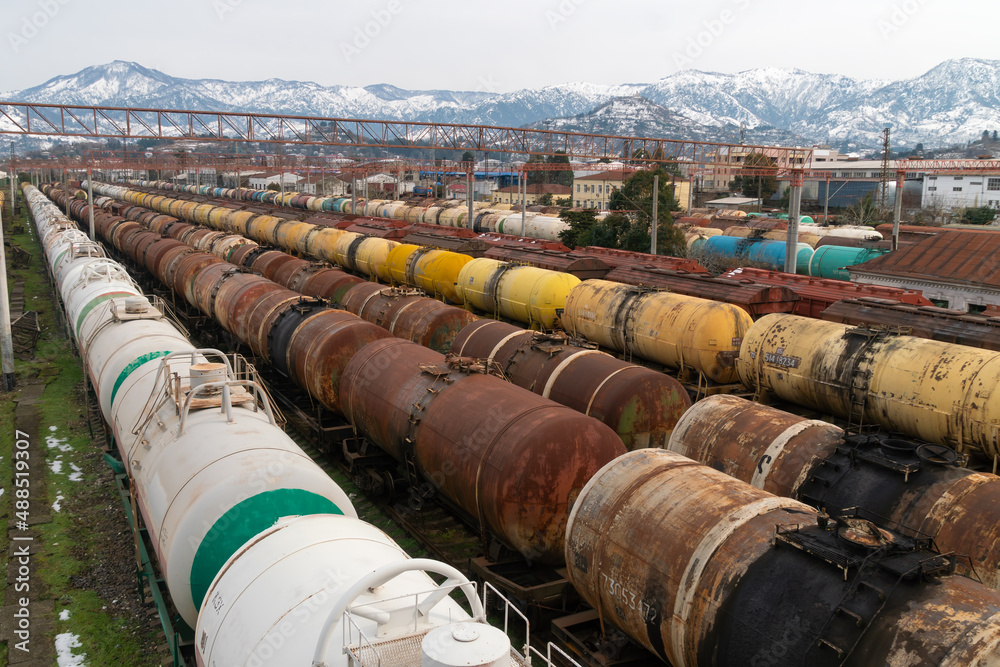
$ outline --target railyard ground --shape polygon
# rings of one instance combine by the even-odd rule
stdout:
[[[14,361],[18,385],[13,391],[0,393],[0,521],[7,528],[0,533],[0,566],[9,576],[0,591],[0,667],[55,665],[57,637],[64,651],[83,659],[75,664],[143,667],[170,664],[168,648],[154,607],[143,603],[138,589],[132,533],[110,468],[101,449],[92,442],[88,422],[81,361],[57,313],[58,305],[45,272],[44,256],[23,205],[9,227],[23,227],[23,233],[5,233],[4,240],[32,253],[30,267],[13,269],[8,245],[7,261],[9,289],[23,289],[24,309],[38,312],[41,332],[33,357]],[[387,532],[414,558],[429,555],[374,503],[367,500],[337,467],[323,465],[354,501],[360,517]],[[28,530],[18,530],[14,478],[14,452],[17,429],[28,433],[31,477]],[[14,552],[24,543],[12,537],[32,536],[28,590],[16,591],[19,561]],[[21,639],[13,635],[20,597],[29,598],[29,652],[16,648]]]
[[[0,535],[0,560],[8,578],[0,594],[4,606],[0,618],[0,665],[55,665],[57,635],[64,650],[83,658],[86,665],[158,666],[167,650],[157,616],[140,599],[135,571],[133,539],[110,467],[104,462],[103,451],[92,444],[87,418],[81,362],[56,315],[57,304],[45,274],[43,254],[23,207],[12,223],[25,231],[4,237],[33,255],[28,269],[11,269],[8,251],[8,283],[11,288],[23,287],[24,309],[38,312],[41,331],[33,359],[16,359],[17,388],[0,396],[0,519],[6,528]],[[29,530],[18,530],[13,452],[17,428],[27,433],[30,444]],[[14,552],[25,543],[11,538],[28,534],[33,537],[28,591],[16,591],[19,564]],[[16,648],[21,638],[12,635],[12,620],[22,597],[29,599],[29,652]]]

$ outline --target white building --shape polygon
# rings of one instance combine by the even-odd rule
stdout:
[[[962,208],[986,206],[1000,210],[1000,173],[992,174],[979,174],[941,173],[928,175],[924,179],[922,198],[924,205],[939,204],[947,208]]]
[[[255,174],[249,178],[249,186],[251,189],[264,190],[271,184],[277,185],[280,190],[283,181],[285,191],[297,191],[299,183],[305,179],[301,176],[287,171],[282,173],[261,173]]]

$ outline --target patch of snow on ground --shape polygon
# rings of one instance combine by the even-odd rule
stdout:
[[[58,457],[48,463],[49,467],[53,474],[62,474],[62,463],[61,457]]]
[[[65,498],[62,494],[57,494],[56,498],[52,505],[52,507],[55,512],[59,512],[61,509],[61,502],[59,502]]]
[[[64,621],[69,619],[70,617],[70,611],[67,609],[65,609],[61,611],[60,610],[59,619],[60,620]]]
[[[82,469],[73,463],[69,463],[70,467],[73,471],[68,477],[70,481],[77,482],[82,481]]]
[[[62,633],[55,636],[55,645],[57,656],[57,661],[58,667],[85,667],[85,653],[77,655],[72,652],[72,649],[81,647],[82,645],[79,640],[79,635],[68,633]]]
[[[48,448],[58,448],[60,452],[65,452],[70,450],[73,448],[70,445],[66,444],[66,439],[60,439],[53,436],[46,436],[46,443]]]
[[[50,426],[49,429],[50,432],[55,432],[57,429],[57,427],[55,426]]]

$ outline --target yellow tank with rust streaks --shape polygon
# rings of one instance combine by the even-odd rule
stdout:
[[[506,273],[499,282],[499,298],[502,313],[508,318],[525,323],[534,328],[550,329],[561,326],[561,319],[569,294],[580,283],[580,279],[571,274],[528,266],[516,266]]]
[[[355,260],[356,270],[371,277],[387,283],[391,281],[388,264],[389,253],[400,243],[392,240],[376,237],[367,237],[357,246]]]
[[[472,260],[471,256],[444,250],[424,248],[411,256],[408,265],[410,283],[419,287],[430,294],[441,297],[453,303],[462,303],[458,291],[457,284],[462,268]]]
[[[412,244],[398,244],[392,249],[387,258],[387,266],[390,277],[389,282],[399,285],[404,285],[409,284],[408,267],[410,259],[413,253],[417,252],[422,247]]]
[[[928,441],[949,445],[961,451],[979,451],[990,457],[1000,456],[1000,391],[1000,353],[910,336],[896,336],[857,327],[789,315],[771,314],[759,319],[748,332],[737,365],[741,379],[748,387],[767,391],[780,398],[858,422],[863,406],[863,420]],[[852,415],[852,396],[857,402]]]
[[[459,274],[457,296],[462,302],[490,314],[494,314],[523,323],[535,328],[553,328],[560,325],[560,319],[569,293],[581,281],[570,274],[532,267],[514,265],[486,258],[477,258],[465,264]]]
[[[202,225],[209,225],[209,219],[210,213],[217,207],[207,204],[200,204],[195,207],[193,215],[196,222]]]
[[[457,285],[457,294],[459,302],[489,314],[499,314],[499,305],[497,301],[496,284],[490,285],[491,278],[497,279],[503,267],[510,267],[504,263],[490,258],[476,258],[464,265],[459,274]]]
[[[274,231],[276,227],[284,221],[284,219],[266,215],[259,215],[252,219],[247,225],[247,236],[263,244],[274,245]]]
[[[323,259],[331,263],[336,264],[336,259],[335,250],[337,241],[343,236],[349,233],[342,230],[330,227],[318,227],[304,239],[306,254],[314,257]]]
[[[305,238],[316,226],[306,223],[294,221],[289,221],[285,224],[280,226],[276,231],[276,245],[284,250],[295,253],[305,253]]]
[[[577,286],[568,297],[562,323],[566,330],[611,349],[628,353],[673,369],[693,368],[716,383],[732,383],[738,380],[734,363],[744,335],[752,323],[750,315],[735,305],[666,292],[653,292],[633,286],[602,280],[588,280]]]
[[[336,240],[334,247],[334,263],[348,270],[356,270],[355,257],[356,248],[365,237],[363,235],[352,232],[347,232]]]

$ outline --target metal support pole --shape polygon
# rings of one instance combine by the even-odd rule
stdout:
[[[903,194],[903,190],[905,183],[905,172],[899,171],[897,175],[894,206],[894,211],[891,248],[894,252],[898,247],[898,241],[901,218]]]
[[[695,179],[693,175],[689,175],[689,182],[688,205],[687,214],[690,215],[691,210],[693,207],[693,196]]]
[[[69,202],[68,181],[65,169],[61,170],[63,186],[65,215],[69,218],[69,208],[70,200]]]
[[[356,215],[356,199],[357,181],[356,177],[352,179],[351,200],[351,213]]]
[[[523,182],[522,203],[522,232],[524,227],[524,223],[526,222],[526,211],[527,205],[526,201],[527,197],[527,171],[522,169],[521,176],[521,181]]]
[[[5,253],[3,239],[3,229],[2,218],[0,218],[0,357],[2,357],[2,377],[0,377],[0,387],[5,391],[13,390],[15,383],[15,376],[11,324],[11,320],[7,279]]]
[[[651,247],[650,254],[657,254],[658,217],[659,177],[657,173],[653,178],[652,203],[651,238]]]
[[[94,217],[94,202],[92,184],[92,175],[89,167],[87,171],[88,191],[88,200],[89,204],[88,208],[89,214],[89,231],[91,240],[96,241]]]
[[[828,175],[826,179],[826,194],[824,208],[824,225],[829,225],[829,218],[828,213],[830,197],[830,176]]]
[[[468,215],[466,227],[470,229],[474,229],[474,214],[473,185],[473,176],[471,172],[467,172],[467,193]]]
[[[804,175],[802,169],[794,169],[791,178],[790,208],[788,221],[784,272],[795,274],[797,267],[798,232],[801,207],[801,200],[804,181]]]

